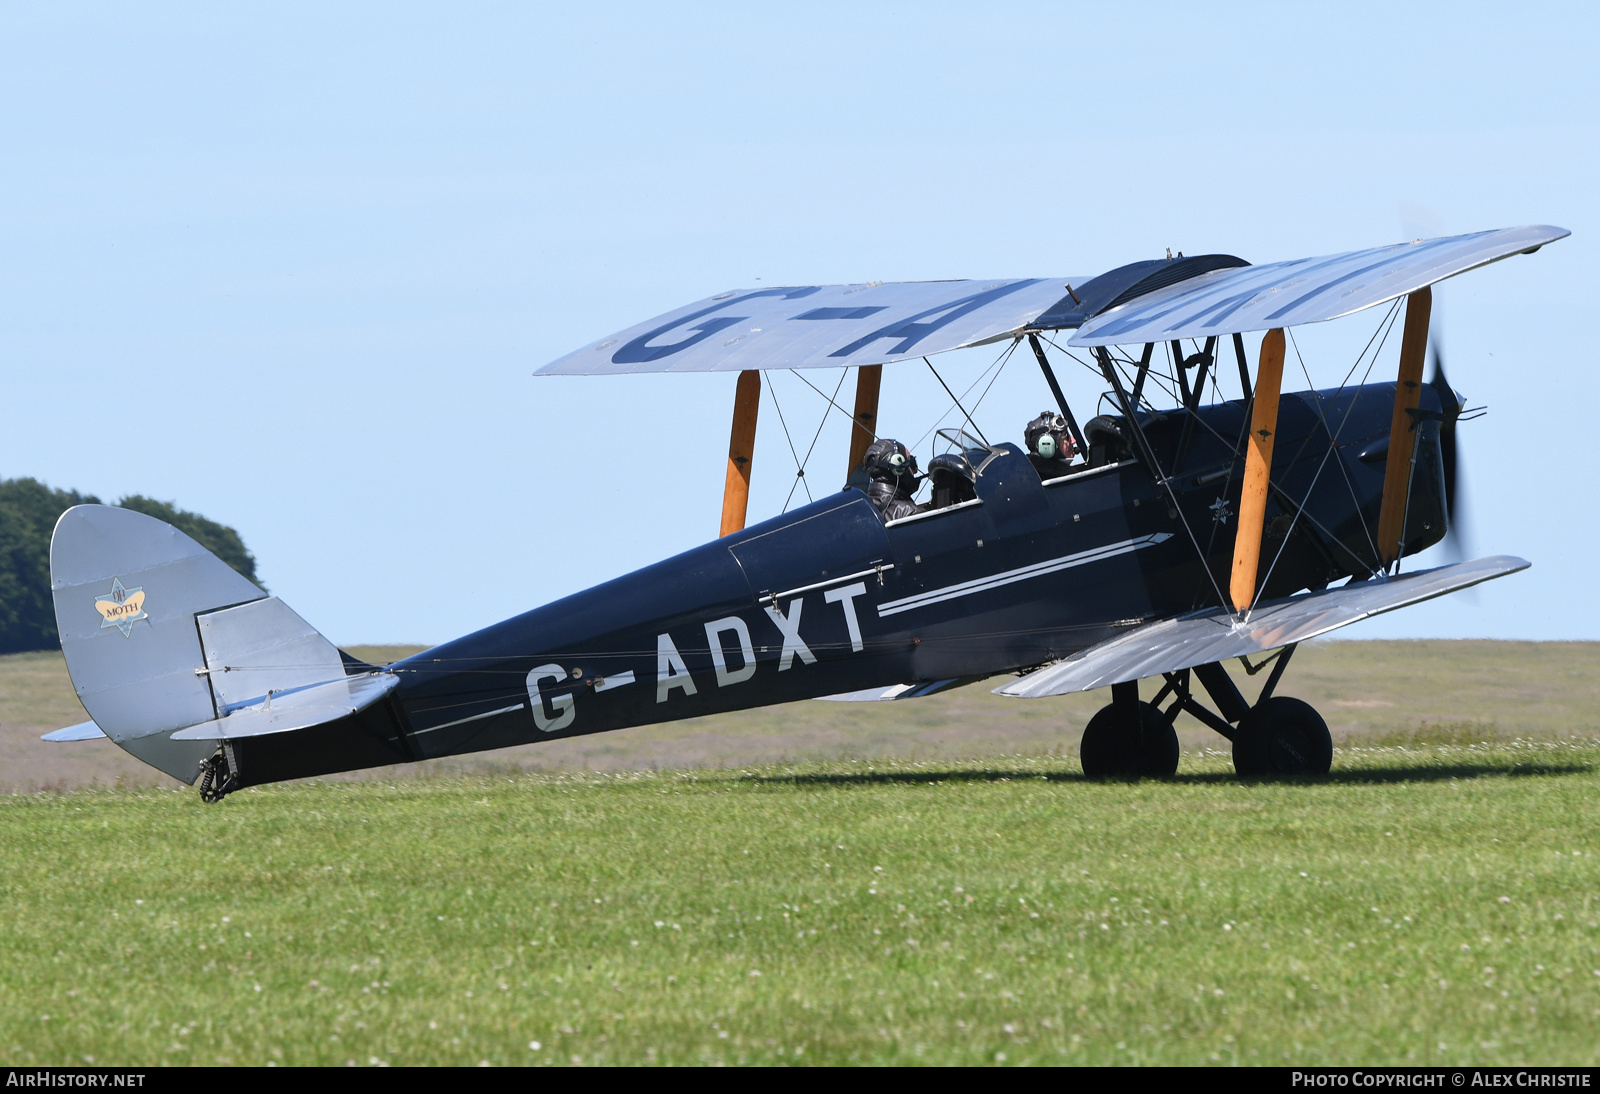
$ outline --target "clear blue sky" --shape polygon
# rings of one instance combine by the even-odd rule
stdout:
[[[1588,561],[1600,533],[1589,472],[1600,405],[1593,334],[1600,18],[1595,5],[1035,5],[1021,4],[435,5],[15,5],[0,12],[0,472],[100,494],[148,493],[237,526],[270,587],[336,641],[442,641],[706,540],[717,528],[733,376],[533,379],[538,365],[607,333],[725,288],[774,283],[1090,274],[1143,257],[1222,250],[1261,262],[1393,242],[1415,226],[1449,233],[1545,221],[1573,229],[1572,239],[1443,284],[1435,298],[1455,385],[1492,413],[1463,428],[1472,548],[1528,556],[1536,567],[1480,592],[1391,615],[1346,634],[1600,639],[1600,593]],[[794,468],[771,401],[763,404],[751,517],[781,510]],[[940,411],[925,369],[886,369],[883,425],[910,440]],[[1014,362],[985,404],[991,434],[1012,435],[1048,398],[1035,373]],[[1302,336],[1316,381],[1335,384],[1375,314]],[[783,375],[776,393],[794,431],[810,437],[822,402]],[[844,429],[823,432],[809,481],[833,489],[843,476]],[[964,383],[994,356],[974,351],[946,359]],[[1076,376],[1068,393],[1087,402],[1095,387]]]

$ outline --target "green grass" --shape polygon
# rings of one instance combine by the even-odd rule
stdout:
[[[1221,755],[1187,755],[1178,779],[1130,784],[1084,782],[1073,759],[1011,756],[981,761],[852,761],[692,773],[483,775],[258,788],[205,808],[190,790],[120,789],[0,798],[0,1049],[10,1064],[633,1063],[1597,1063],[1600,1016],[1600,741],[1576,739],[1432,745],[1413,739],[1340,750],[1332,778],[1295,784],[1240,784]]]

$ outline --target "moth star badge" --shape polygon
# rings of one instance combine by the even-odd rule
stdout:
[[[133,623],[147,618],[144,608],[145,594],[142,587],[125,588],[119,578],[114,578],[111,593],[96,598],[95,607],[102,617],[102,629],[112,627],[119,628],[125,637],[130,637]]]

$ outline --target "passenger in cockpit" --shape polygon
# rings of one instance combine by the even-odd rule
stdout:
[[[1044,411],[1025,426],[1025,441],[1029,459],[1044,481],[1071,473],[1073,460],[1077,453],[1076,444],[1062,415]]]
[[[903,444],[891,439],[884,438],[875,441],[867,450],[863,462],[868,479],[867,494],[874,505],[888,521],[912,515],[924,509],[911,499],[919,483],[915,458]]]

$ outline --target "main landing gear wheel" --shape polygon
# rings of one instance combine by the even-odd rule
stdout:
[[[1080,746],[1080,758],[1084,774],[1091,778],[1170,777],[1176,773],[1180,751],[1177,735],[1171,723],[1163,713],[1149,703],[1139,702],[1141,731],[1137,740],[1118,723],[1114,704],[1105,706],[1092,717],[1085,729]]]
[[[1330,771],[1332,756],[1331,736],[1324,720],[1310,704],[1291,697],[1273,696],[1255,706],[1239,725],[1232,749],[1235,769],[1240,776],[1268,777],[1282,775],[1324,775]]]

